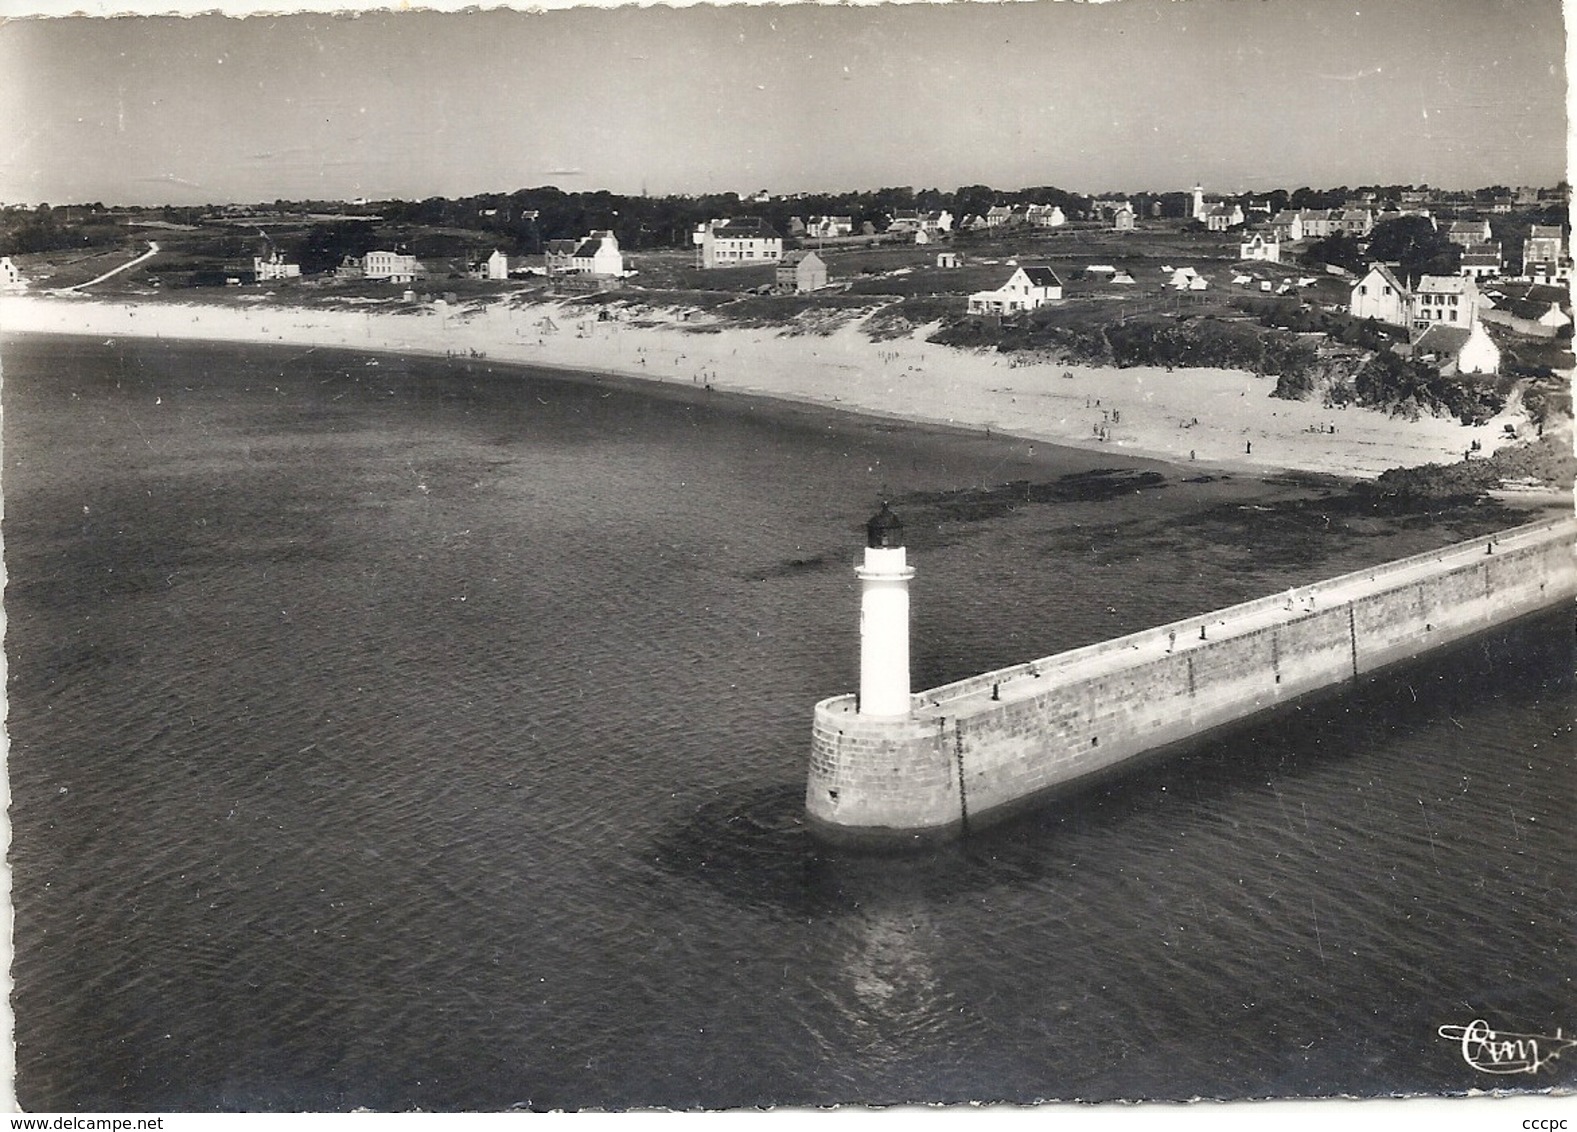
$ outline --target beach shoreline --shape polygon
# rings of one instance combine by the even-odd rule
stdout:
[[[853,323],[828,334],[793,333],[794,328],[742,328],[667,312],[642,311],[639,324],[572,303],[426,303],[419,309],[328,309],[294,306],[116,302],[86,298],[7,296],[0,298],[0,334],[29,333],[238,342],[447,358],[617,378],[649,386],[749,395],[909,424],[969,431],[1171,464],[1181,469],[1262,475],[1299,471],[1355,480],[1374,477],[1391,468],[1460,461],[1476,440],[1484,456],[1512,440],[1503,425],[1522,430],[1527,422],[1515,402],[1492,421],[1474,427],[1436,416],[1411,421],[1370,410],[1274,399],[1274,379],[1224,369],[1117,368],[1040,363],[926,343],[921,330],[906,338],[872,341]]]

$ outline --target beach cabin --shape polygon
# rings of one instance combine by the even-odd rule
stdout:
[[[994,291],[975,292],[968,299],[968,313],[979,315],[1000,315],[1033,311],[1048,302],[1060,300],[1064,294],[1061,280],[1049,267],[1043,266],[1018,267],[1008,281]]]
[[[959,258],[957,253],[953,252],[940,252],[936,258],[936,268],[950,269],[958,267],[959,263]]]

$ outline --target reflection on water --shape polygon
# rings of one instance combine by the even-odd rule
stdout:
[[[1563,1025],[1572,811],[1572,624],[1564,613],[1051,804],[957,844],[903,857],[832,853],[810,840],[801,821],[811,704],[855,683],[860,528],[882,486],[911,503],[916,684],[927,686],[1460,539],[1504,522],[1496,509],[1460,505],[1417,521],[1353,504],[1338,485],[1180,476],[1171,468],[976,437],[895,429],[794,409],[390,358],[374,370],[351,355],[32,340],[5,344],[4,466],[19,1094],[35,1110],[614,1107],[1462,1090],[1479,1085],[1433,1033],[1463,1010],[1536,1033]],[[1573,1068],[1558,1064],[1534,1085],[1571,1083]],[[1510,926],[1517,956],[1488,960]]]

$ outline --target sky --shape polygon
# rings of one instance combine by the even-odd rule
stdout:
[[[1077,192],[1171,190],[1199,183],[1216,192],[1384,183],[1552,185],[1566,175],[1565,41],[1560,0],[1030,0],[1018,3],[650,7],[189,17],[11,18],[0,24],[0,202],[142,204],[450,196],[542,186],[624,193],[819,192],[906,185],[922,188],[1057,186]],[[19,13],[27,0],[0,0],[0,13]]]

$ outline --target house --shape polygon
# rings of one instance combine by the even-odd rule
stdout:
[[[692,240],[698,249],[698,266],[708,269],[778,263],[783,257],[782,238],[764,221],[757,218],[717,219],[697,227]]]
[[[1061,300],[1063,292],[1062,282],[1050,267],[1042,266],[1020,266],[1004,285],[993,291],[975,292],[968,299],[968,313],[998,315],[1031,311],[1051,301]]]
[[[851,236],[854,228],[852,216],[812,216],[805,225],[805,235],[814,238],[837,238]]]
[[[613,232],[608,230],[594,230],[570,253],[567,273],[598,278],[611,278],[622,277],[624,273],[623,257]]]
[[[509,258],[499,250],[494,249],[488,257],[474,261],[468,268],[468,274],[473,278],[492,281],[508,280],[510,267]]]
[[[1366,239],[1374,227],[1374,213],[1366,208],[1349,208],[1336,213],[1332,222],[1333,234],[1340,233],[1355,239]]]
[[[923,221],[921,213],[915,210],[897,210],[893,214],[887,229],[891,233],[901,234],[918,232],[923,229]]]
[[[1512,212],[1514,202],[1512,197],[1508,195],[1500,195],[1493,198],[1491,206],[1491,212],[1498,214],[1506,214]]]
[[[1052,205],[1029,205],[1028,220],[1032,226],[1042,228],[1050,228],[1061,227],[1067,223],[1067,219],[1060,206]]]
[[[1117,209],[1113,215],[1113,231],[1132,231],[1136,229],[1135,214],[1132,208],[1125,204],[1121,208]]]
[[[1489,223],[1486,219],[1470,220],[1459,219],[1451,222],[1447,227],[1446,236],[1449,241],[1465,248],[1489,242],[1492,237]]]
[[[1572,318],[1562,306],[1569,303],[1569,293],[1562,287],[1524,284],[1493,292],[1493,302],[1489,296],[1481,298],[1479,314],[1481,320],[1503,326],[1517,333],[1531,337],[1552,338],[1560,334],[1562,329],[1572,325]]]
[[[956,268],[959,264],[959,258],[957,253],[953,252],[939,252],[936,258],[936,267],[946,269]]]
[[[827,264],[813,251],[787,253],[779,263],[775,272],[775,281],[779,291],[802,293],[824,288],[828,281]]]
[[[1304,238],[1315,239],[1324,239],[1334,234],[1337,229],[1339,211],[1327,209],[1301,209],[1298,214],[1302,223],[1302,234]]]
[[[1010,224],[1012,217],[1012,209],[1006,206],[994,206],[984,215],[985,227],[989,229],[1004,227]]]
[[[1498,243],[1473,245],[1465,249],[1461,257],[1459,272],[1464,275],[1470,275],[1478,279],[1491,278],[1500,275],[1502,261],[1500,244]]]
[[[1302,215],[1298,210],[1282,210],[1271,219],[1268,227],[1277,243],[1294,243],[1303,240],[1307,234],[1304,229]]]
[[[544,256],[546,273],[551,276],[572,273],[571,260],[581,241],[574,239],[553,239],[544,243]]]
[[[1457,374],[1495,374],[1500,365],[1500,351],[1481,325],[1475,322],[1470,328],[1435,324],[1425,329],[1412,343],[1409,352],[1414,359],[1433,361],[1446,376]]]
[[[1368,272],[1353,287],[1350,295],[1349,312],[1355,319],[1371,319],[1396,326],[1407,326],[1410,318],[1411,292],[1396,276],[1387,264],[1372,264]]]
[[[1273,229],[1268,240],[1264,233],[1256,232],[1248,239],[1240,243],[1240,260],[1256,260],[1268,262],[1280,262],[1280,244]]]
[[[266,256],[253,256],[253,275],[256,282],[263,282],[291,278],[300,278],[301,269],[299,264],[285,262],[282,255],[275,248]]]
[[[334,269],[333,274],[336,279],[360,279],[365,277],[364,262],[362,258],[350,255],[345,255],[338,267]]]
[[[932,234],[946,233],[951,231],[954,225],[954,218],[949,210],[933,210],[921,214],[921,226],[922,230]]]
[[[19,270],[14,264],[10,257],[0,257],[0,290],[22,290],[26,284]]]
[[[1524,243],[1523,256],[1524,274],[1531,274],[1530,265],[1537,264],[1558,264],[1565,257],[1563,231],[1560,226],[1544,225],[1533,225]]]
[[[1409,323],[1416,329],[1438,324],[1468,328],[1477,321],[1478,291],[1475,280],[1467,276],[1444,276],[1422,275],[1413,289]]]
[[[1237,203],[1223,204],[1207,207],[1203,216],[1208,230],[1222,232],[1244,223],[1244,214],[1242,209]]]
[[[418,273],[418,265],[415,256],[397,252],[377,250],[366,253],[361,262],[364,278],[396,283],[410,283],[415,281]]]

